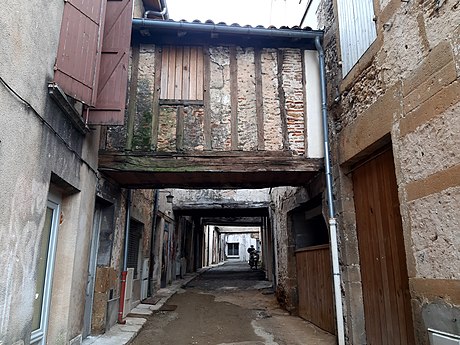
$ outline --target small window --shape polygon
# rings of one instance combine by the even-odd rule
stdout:
[[[161,85],[160,99],[170,101],[203,101],[203,95],[204,67],[203,51],[202,47],[178,46],[165,46],[162,50]]]
[[[337,0],[338,10],[341,56],[342,62],[342,71],[345,77],[373,42],[376,38],[376,27],[374,19],[374,15],[373,0]]]
[[[239,243],[228,243],[228,256],[239,256]]]

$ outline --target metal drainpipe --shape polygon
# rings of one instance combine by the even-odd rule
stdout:
[[[127,322],[123,319],[124,303],[124,298],[126,290],[127,263],[129,242],[130,222],[131,200],[131,195],[132,191],[128,190],[126,210],[125,231],[124,251],[123,262],[123,269],[121,279],[121,289],[119,307],[118,319],[118,323],[124,324]]]
[[[337,331],[338,345],[345,345],[342,301],[341,292],[341,282],[338,255],[337,232],[337,222],[335,216],[335,211],[333,201],[333,190],[331,169],[330,156],[330,152],[328,123],[326,91],[325,66],[325,62],[324,51],[319,37],[315,37],[315,43],[319,56],[320,81],[321,91],[322,115],[324,142],[324,155],[326,175],[327,195],[329,215],[329,224],[331,247],[331,251],[333,274],[335,303],[336,315]]]
[[[163,20],[168,19],[169,19],[169,16],[168,9],[164,0],[160,0],[160,5],[163,9],[161,11],[157,11],[149,10],[144,12],[144,18],[148,18],[148,14],[152,14],[156,16],[161,17]]]
[[[148,18],[149,13],[150,14],[153,14],[154,16],[161,17],[163,19],[165,19],[165,15],[167,14],[167,10],[165,7],[161,12],[150,10],[144,12],[144,18]]]

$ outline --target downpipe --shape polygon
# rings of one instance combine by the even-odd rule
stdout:
[[[331,248],[331,253],[333,276],[333,282],[335,302],[336,321],[337,331],[337,339],[339,345],[345,345],[345,341],[343,315],[343,309],[341,291],[341,283],[340,270],[338,256],[337,229],[337,222],[335,216],[335,211],[333,201],[333,190],[331,169],[330,156],[330,151],[327,107],[325,68],[325,62],[324,51],[319,37],[315,37],[315,44],[319,57],[320,80],[321,96],[322,120],[323,127],[324,147],[324,154],[326,181],[328,207],[329,225]]]
[[[118,324],[124,324],[127,322],[123,319],[124,307],[125,307],[124,303],[126,291],[127,264],[128,253],[129,243],[130,221],[131,205],[132,191],[128,190],[126,210],[125,229],[124,253],[123,258],[123,270],[121,274],[121,288],[119,305],[118,320]]]

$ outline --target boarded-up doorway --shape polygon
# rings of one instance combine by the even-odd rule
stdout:
[[[388,148],[379,155],[356,168],[353,173],[354,194],[361,270],[367,343],[371,345],[378,344],[414,344],[414,336],[410,304],[410,300],[403,235],[392,150]]]

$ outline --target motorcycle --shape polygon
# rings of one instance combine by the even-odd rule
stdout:
[[[250,253],[249,264],[250,268],[253,269],[257,269],[259,258],[259,252],[255,250]]]

